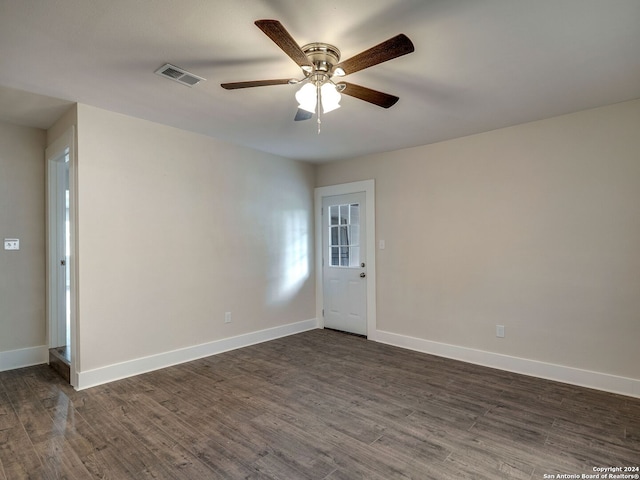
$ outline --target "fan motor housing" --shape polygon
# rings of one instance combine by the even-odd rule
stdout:
[[[314,72],[305,72],[307,76],[313,73],[325,73],[330,76],[332,73],[333,67],[340,61],[340,52],[338,48],[329,44],[318,42],[313,42],[305,45],[301,47],[305,54],[314,66]]]

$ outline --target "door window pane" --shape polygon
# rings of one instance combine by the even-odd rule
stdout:
[[[329,206],[329,211],[330,225],[338,225],[339,223],[339,206],[331,206],[330,208]]]
[[[340,248],[338,247],[331,247],[331,261],[330,265],[335,266],[335,265],[339,265],[340,259]]]
[[[338,246],[340,245],[339,238],[339,228],[341,227],[337,227],[333,226],[335,227],[330,227],[330,246]]]
[[[347,226],[341,226],[340,228],[339,226],[340,232],[340,245],[349,245],[349,238],[348,231],[349,227]]]
[[[349,220],[349,205],[341,205],[339,206],[340,210],[340,224],[342,225],[346,225],[350,223]]]
[[[354,245],[359,245],[360,235],[360,226],[358,225],[351,225],[350,228],[350,233],[351,243]]]
[[[360,232],[359,220],[360,206],[358,203],[329,206],[329,231],[330,265],[337,267],[350,267],[355,268],[360,266],[360,250],[359,246]]]
[[[349,262],[350,260],[349,255],[350,251],[349,247],[341,247],[340,252],[341,253],[340,258],[340,266],[344,267],[349,266]]]
[[[353,204],[349,206],[350,214],[350,224],[359,226],[359,212],[360,208],[359,204]]]

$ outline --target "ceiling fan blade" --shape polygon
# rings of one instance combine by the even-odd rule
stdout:
[[[221,87],[228,90],[247,88],[254,87],[274,85],[289,84],[290,79],[276,79],[272,80],[268,80],[246,81],[242,82],[222,83]]]
[[[404,34],[400,34],[391,38],[336,65],[336,69],[341,68],[347,75],[407,54],[414,51],[414,46],[410,39]]]
[[[313,113],[310,112],[299,108],[296,113],[294,120],[297,121],[309,120],[313,117]]]
[[[293,38],[279,21],[275,20],[263,19],[265,20],[258,20],[254,23],[295,62],[301,67],[304,66],[313,67],[313,65],[307,57],[304,52]]]
[[[354,97],[379,106],[385,108],[389,108],[397,103],[399,97],[388,94],[355,84],[344,82],[342,82],[338,85],[345,85],[344,90],[340,93]]]

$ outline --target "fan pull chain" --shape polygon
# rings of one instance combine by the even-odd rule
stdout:
[[[321,104],[320,97],[321,95],[320,84],[316,83],[317,94],[316,97],[317,103],[316,107],[317,115],[318,135],[320,135],[321,131],[321,108],[320,110]]]

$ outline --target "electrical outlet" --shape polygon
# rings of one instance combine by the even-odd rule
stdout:
[[[19,250],[19,239],[13,239],[5,238],[4,241],[4,249],[7,250]]]
[[[505,326],[503,325],[496,325],[496,336],[499,338],[504,338],[505,336]]]
[[[231,323],[232,319],[231,312],[225,312],[224,324],[225,323]]]

